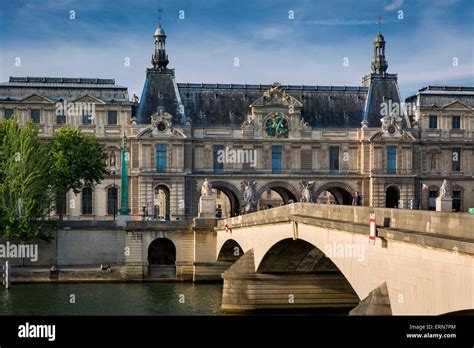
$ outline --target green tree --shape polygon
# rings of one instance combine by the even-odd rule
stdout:
[[[51,184],[49,180],[50,168],[48,145],[38,142],[38,131],[35,125],[30,121],[23,126],[19,126],[16,119],[9,120],[0,122],[0,234],[7,239],[16,239],[22,241],[28,241],[32,239],[41,239],[46,240],[50,239],[46,222],[51,209],[53,196]]]
[[[51,178],[55,190],[57,201],[60,220],[63,218],[63,213],[64,198],[67,192],[71,189],[77,195],[83,186],[93,186],[100,183],[104,177],[108,172],[106,164],[107,156],[102,147],[97,141],[95,137],[82,134],[79,129],[67,126],[62,128],[57,131],[54,139],[51,144],[50,158],[52,167]]]

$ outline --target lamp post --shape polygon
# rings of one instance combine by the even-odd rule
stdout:
[[[114,171],[112,171],[113,179],[113,188],[117,191],[115,191],[116,193],[114,197],[113,206],[113,220],[115,223],[116,217],[116,212],[118,196],[118,192],[115,186],[115,178],[116,172]]]

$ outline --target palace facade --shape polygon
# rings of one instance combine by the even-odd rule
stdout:
[[[66,124],[77,126],[85,133],[95,135],[109,155],[110,174],[96,187],[85,187],[80,194],[67,193],[66,219],[75,220],[113,220],[117,213],[117,198],[120,194],[121,146],[124,134],[129,154],[129,206],[134,219],[178,220],[197,217],[201,186],[207,177],[215,193],[217,217],[241,214],[246,203],[243,193],[245,187],[253,186],[252,209],[262,209],[298,201],[317,201],[330,204],[352,204],[354,193],[359,192],[363,206],[433,209],[441,182],[447,178],[451,184],[454,211],[464,212],[474,204],[474,87],[446,86],[426,86],[402,103],[395,74],[388,74],[384,38],[379,32],[374,40],[371,72],[363,77],[361,86],[282,85],[277,82],[269,85],[177,83],[166,52],[166,35],[161,25],[155,31],[151,67],[147,69],[142,96],[130,98],[126,87],[116,85],[114,79],[13,77],[0,85],[0,119],[17,117],[21,124],[30,119],[38,125],[41,137],[47,139],[53,137],[56,130]]]

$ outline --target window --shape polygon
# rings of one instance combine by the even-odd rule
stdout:
[[[272,172],[277,173],[281,172],[282,164],[282,146],[278,145],[274,146],[272,146]]]
[[[303,149],[305,150],[301,150],[301,169],[304,170],[312,170],[312,150],[310,149]]]
[[[117,206],[118,192],[117,188],[113,187],[112,187],[107,190],[107,214],[111,215],[113,214],[117,214]]]
[[[14,109],[5,109],[4,112],[4,119],[7,120],[13,117],[14,111]]]
[[[65,193],[63,196],[56,196],[56,212],[59,216],[62,212],[62,216],[66,214],[67,202],[67,198]]]
[[[214,173],[222,173],[224,168],[224,153],[223,155],[224,150],[224,146],[222,145],[213,145],[213,167]]]
[[[387,174],[396,174],[396,146],[388,146],[387,149]]]
[[[334,173],[339,171],[339,146],[331,146],[329,149],[329,169],[331,173]]]
[[[87,125],[92,124],[92,118],[90,114],[85,110],[83,110],[82,115],[82,123],[83,125]]]
[[[66,122],[66,115],[56,115],[56,124],[65,124]]]
[[[92,189],[90,188],[84,188],[82,191],[82,214],[85,215],[91,215],[92,213]]]
[[[117,123],[117,111],[108,111],[107,122],[108,125],[116,125]]]
[[[460,162],[461,164],[461,149],[459,148],[453,148],[452,153],[452,171],[455,172],[459,172],[461,169]]]
[[[158,172],[166,172],[167,170],[167,144],[157,144],[156,147],[156,168]]]
[[[459,116],[453,116],[452,119],[452,129],[460,129],[461,123],[461,117]]]
[[[438,128],[437,123],[437,116],[433,115],[430,115],[429,118],[429,128],[432,129],[436,129]]]
[[[34,122],[32,123],[39,124],[40,122],[40,110],[38,109],[32,109],[31,112],[31,120]]]
[[[452,199],[453,197],[452,206],[452,210],[456,212],[460,212],[462,210],[462,206],[461,191],[459,190],[453,190],[452,193]]]

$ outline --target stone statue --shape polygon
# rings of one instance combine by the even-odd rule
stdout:
[[[209,183],[207,178],[205,178],[203,185],[202,183],[201,192],[201,196],[207,197],[208,196],[212,196],[212,187],[210,183]]]
[[[312,203],[314,203],[316,198],[315,196],[315,192],[314,181],[310,181],[306,182],[301,181],[300,183],[301,193],[301,202]]]
[[[439,197],[444,198],[450,198],[452,195],[450,186],[450,182],[446,179],[444,179],[439,192]]]
[[[257,200],[256,187],[256,183],[255,181],[251,182],[247,182],[242,182],[241,185],[241,191],[243,194],[243,200],[244,204],[243,205],[245,213],[248,213],[256,211],[257,204],[258,198]]]

